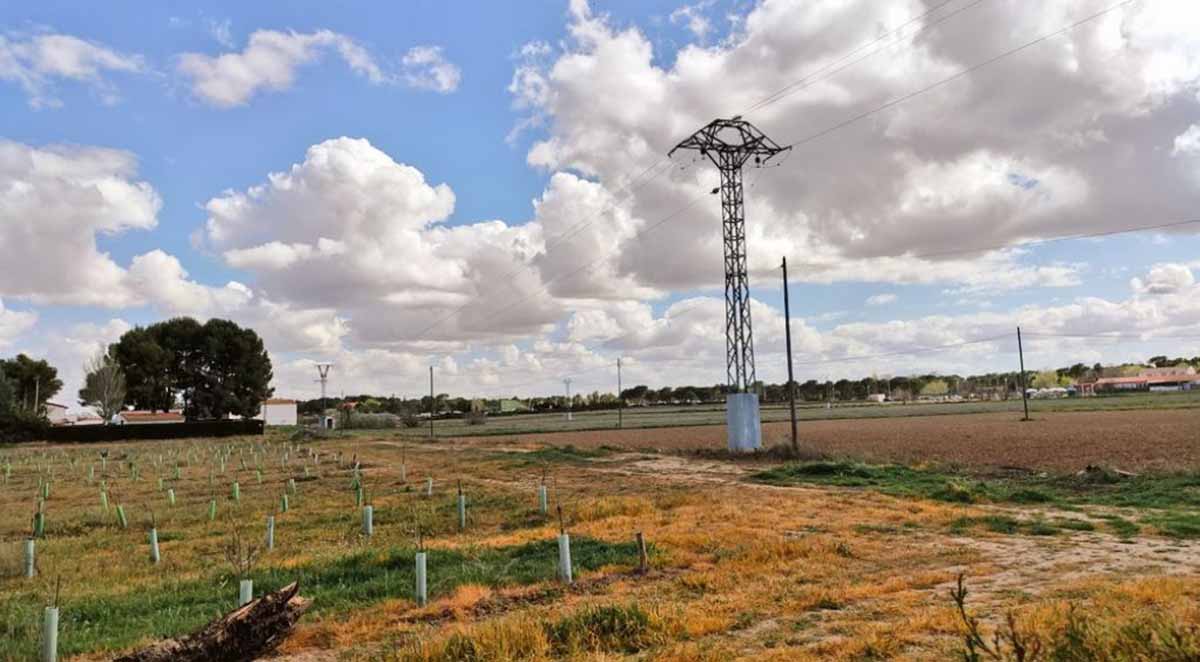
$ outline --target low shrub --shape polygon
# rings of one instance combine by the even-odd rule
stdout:
[[[18,411],[0,413],[0,443],[15,443],[32,441],[44,439],[50,430],[50,424],[45,418],[28,412]]]
[[[951,596],[962,625],[963,645],[958,657],[965,662],[1038,662],[1130,661],[1149,662],[1171,662],[1200,659],[1200,627],[1168,611],[1139,608],[1124,613],[1111,608],[1086,611],[1070,602],[1051,618],[1021,618],[1011,611],[1000,621],[1000,625],[987,632],[980,619],[970,614],[966,606],[968,592],[961,574]]]
[[[347,417],[342,426],[346,429],[372,430],[379,429],[390,429],[398,427],[399,421],[399,417],[393,414],[387,413],[355,413],[354,415]]]
[[[486,412],[480,411],[472,411],[463,414],[463,419],[469,426],[477,426],[486,424],[487,420],[487,416]]]
[[[636,653],[651,647],[661,640],[660,628],[654,618],[637,604],[588,607],[546,626],[546,634],[556,652],[567,655],[588,652],[616,652],[629,654]]]

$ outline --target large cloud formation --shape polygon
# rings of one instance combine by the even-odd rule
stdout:
[[[222,288],[213,288],[191,281],[178,259],[159,250],[134,257],[127,268],[99,249],[96,239],[156,228],[162,203],[159,194],[148,182],[137,179],[137,161],[133,155],[122,150],[74,146],[33,146],[0,140],[0,260],[4,265],[4,278],[0,282],[0,295],[44,305],[80,305],[116,308],[155,305],[173,312],[212,314],[237,305],[251,295],[241,284],[231,283]]]
[[[254,186],[208,199],[200,241],[247,277],[218,289],[193,282],[177,258],[155,251],[120,266],[96,248],[95,236],[154,227],[158,201],[128,154],[88,148],[0,147],[1,252],[46,273],[0,282],[0,296],[27,301],[156,306],[165,311],[228,315],[259,328],[276,357],[278,385],[288,394],[312,394],[312,360],[332,358],[346,390],[417,393],[429,363],[436,363],[442,390],[483,394],[548,391],[566,374],[578,375],[577,387],[611,389],[613,357],[626,356],[627,382],[718,382],[723,375],[722,300],[705,294],[721,286],[720,223],[713,168],[691,155],[664,161],[671,146],[713,118],[742,112],[778,141],[797,145],[780,167],[747,172],[749,251],[754,282],[774,273],[784,253],[796,280],[812,283],[934,284],[977,302],[1000,290],[1079,285],[1091,267],[1065,262],[1039,263],[1025,241],[1189,218],[1200,201],[1200,6],[1185,1],[1132,3],[1001,61],[824,135],[823,131],[1094,13],[1107,5],[1056,0],[1036,7],[999,2],[945,6],[922,0],[827,2],[762,0],[720,33],[709,3],[695,3],[676,19],[702,40],[664,53],[646,33],[572,0],[564,42],[522,47],[510,88],[519,117],[510,138],[549,179],[527,218],[449,225],[456,193],[363,138],[341,137],[315,144]],[[1030,363],[1140,358],[1162,338],[1200,334],[1200,295],[1191,264],[1159,264],[1130,282],[1129,294],[878,322],[797,317],[792,329],[804,378],[895,372],[935,365],[944,370],[1011,369],[1012,331],[1019,324],[1030,332]],[[371,64],[332,36],[275,33],[254,38],[243,52],[181,60],[202,99],[225,107],[291,84],[297,67],[331,49],[370,80]],[[783,319],[778,309],[756,300],[753,309],[761,378],[782,380]],[[443,91],[457,82],[426,52],[409,63],[428,67],[425,86]],[[19,220],[42,206],[55,210],[45,228]],[[39,236],[54,240],[28,254],[7,247]],[[1101,333],[1137,338],[1136,344],[1073,338]],[[935,355],[859,358],[947,346]],[[77,287],[80,282],[109,284],[103,296]],[[790,85],[791,92],[766,105],[757,102]],[[688,298],[664,302],[673,291]]]
[[[230,265],[247,270],[265,297],[304,309],[338,310],[343,361],[369,373],[372,364],[410,367],[417,379],[429,351],[460,356],[447,378],[474,385],[542,378],[543,390],[556,371],[606,369],[609,355],[623,353],[649,377],[669,369],[672,380],[713,381],[722,355],[720,300],[702,297],[672,304],[656,314],[650,302],[671,292],[713,288],[720,284],[719,208],[708,194],[717,180],[709,165],[691,160],[661,161],[673,144],[715,116],[728,116],[809,75],[810,83],[746,115],[782,143],[798,141],[1103,8],[1056,1],[1034,13],[1005,3],[984,3],[950,17],[953,6],[911,23],[931,7],[915,0],[819,4],[766,0],[749,11],[719,43],[691,43],[667,59],[637,26],[622,26],[577,0],[570,4],[568,39],[557,47],[537,42],[523,47],[510,89],[521,118],[514,142],[533,134],[527,161],[551,174],[529,221],[446,226],[454,195],[362,140],[340,138],[313,146],[302,161],[244,192],[229,192],[208,202],[205,239]],[[750,256],[756,278],[774,273],[780,253],[791,255],[797,279],[817,283],[860,281],[943,285],[955,296],[1008,289],[1078,285],[1087,265],[1029,263],[1021,241],[1184,218],[1200,199],[1191,126],[1200,103],[1200,10],[1183,3],[1134,3],[1006,60],[797,148],[781,168],[748,173]],[[1133,283],[1134,295],[1126,300],[1083,299],[1070,304],[872,324],[848,323],[822,331],[801,323],[798,353],[834,361],[878,351],[969,342],[1024,324],[1056,333],[1121,326],[1134,334],[1194,326],[1194,286],[1177,267],[1162,267]],[[782,351],[779,311],[756,303],[757,344],[766,360]],[[811,77],[862,43],[864,58],[834,75]],[[981,365],[980,343],[960,350],[972,365]]]
[[[518,107],[536,116],[549,133],[530,148],[529,163],[551,170],[571,169],[594,177],[614,191],[659,159],[676,142],[715,116],[729,116],[807,76],[809,84],[745,115],[781,143],[801,142],[780,169],[748,174],[752,268],[761,273],[774,268],[781,252],[794,256],[800,279],[902,281],[933,268],[939,280],[971,278],[977,254],[965,261],[912,259],[924,254],[1017,243],[1025,239],[1126,227],[1154,219],[1165,222],[1189,217],[1200,198],[1193,165],[1172,157],[1191,150],[1187,117],[1197,114],[1200,68],[1200,7],[1188,2],[1133,3],[1041,45],[809,143],[805,138],[1093,13],[1104,4],[1052,1],[1031,12],[1010,3],[984,3],[938,23],[947,8],[860,52],[869,56],[833,75],[818,75],[849,51],[930,10],[919,1],[828,3],[764,0],[719,46],[688,45],[666,64],[637,27],[620,28],[579,0],[571,4],[570,40],[555,59],[535,48],[513,78]],[[645,286],[711,285],[721,246],[712,240],[718,220],[717,204],[702,204],[684,219],[612,250],[613,260]],[[711,167],[702,164],[643,185],[628,207],[634,218],[656,219],[712,186]],[[1011,263],[997,282],[1024,269]],[[672,260],[654,260],[668,245]]]

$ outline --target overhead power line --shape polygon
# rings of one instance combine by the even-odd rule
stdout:
[[[875,54],[878,50],[868,53],[862,57],[847,63],[854,56],[887,39],[896,36],[899,32],[951,4],[955,0],[945,0],[896,28],[857,48],[799,80],[763,98],[748,109],[746,113],[762,108],[815,83],[829,78],[843,70]],[[559,234],[544,246],[545,251],[574,236],[592,224],[610,209],[615,207],[618,201],[614,200],[598,211]],[[660,158],[638,174],[616,193],[632,194],[667,172],[670,168],[661,169],[648,179],[641,181],[645,176],[667,160]],[[408,342],[419,342],[426,339],[427,334],[438,326],[459,314],[475,302],[467,301],[436,319],[418,332],[417,337]],[[929,29],[987,0],[975,0],[914,31],[909,37],[914,37]],[[509,279],[521,272],[523,266],[504,275],[500,279]]]
[[[796,147],[809,143],[850,125],[956,80],[994,63],[1023,51],[1057,36],[1067,33],[1089,22],[1106,15],[1138,0],[1124,0],[1086,17],[980,62],[962,69],[955,73],[932,84],[895,98],[883,104],[793,142],[787,146]]]
[[[850,52],[844,56],[825,65],[796,81],[761,99],[741,113],[745,115],[762,109],[814,84],[825,80],[848,68],[885,50],[886,46],[872,50],[861,57],[848,61],[856,55],[869,48],[898,35],[901,31],[952,3],[955,0],[947,0]],[[975,0],[924,25],[907,36],[910,39],[988,0]]]
[[[1094,334],[1034,332],[1024,331],[1024,335],[1034,337],[1073,338],[1082,339],[1109,339],[1122,341],[1131,340],[1137,340],[1147,342],[1159,340],[1200,340],[1200,335],[1156,335],[1150,336],[1143,334],[1113,333],[1098,333]]]
[[[1190,225],[1200,224],[1200,219],[1190,219],[1151,225],[1135,226],[1103,231],[1056,236],[1013,244],[997,244],[989,246],[931,252],[915,254],[903,254],[895,257],[906,257],[920,259],[943,256],[1019,248],[1076,240],[1106,237],[1122,234],[1179,228]]]
[[[930,346],[907,350],[901,350],[868,355],[851,355],[831,359],[794,362],[798,366],[824,365],[829,364],[850,362],[897,356],[916,355],[928,353],[933,353],[966,346],[988,343],[1007,338],[1016,338],[1010,333],[968,341],[958,342],[935,346]]]

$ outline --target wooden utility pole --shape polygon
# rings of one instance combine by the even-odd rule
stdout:
[[[795,397],[795,385],[793,369],[793,361],[790,328],[790,308],[786,256],[782,262],[782,270],[785,316],[785,332],[788,374],[788,382],[787,386],[789,395],[791,430],[791,441],[793,452],[798,454],[799,450],[798,441]]]
[[[429,432],[429,438],[434,439],[434,419],[436,400],[434,392],[434,369],[432,364],[429,369],[430,383],[430,409]]]
[[[1025,366],[1023,359],[1023,346],[1020,326],[1017,326],[1017,334],[1019,355],[1020,367],[1020,382],[1024,411],[1023,421],[1030,421]]]

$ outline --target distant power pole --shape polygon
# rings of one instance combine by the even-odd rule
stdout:
[[[566,404],[567,410],[565,418],[568,422],[573,420],[570,386],[572,381],[571,378],[567,378],[563,380],[566,392]]]
[[[624,402],[622,392],[622,360],[619,356],[617,359],[617,375],[618,389],[617,393],[618,399],[618,429],[623,428],[623,412]]]
[[[321,398],[322,406],[320,414],[320,427],[324,428],[327,425],[325,420],[327,408],[327,383],[330,370],[333,364],[329,362],[322,362],[316,364],[319,376],[318,380],[321,386]]]
[[[740,116],[729,119],[716,119],[674,147],[667,156],[681,149],[698,151],[702,156],[707,156],[720,171],[724,255],[727,369],[727,384],[734,393],[750,392],[756,381],[747,261],[742,168],[751,158],[756,166],[791,148],[780,146]]]
[[[788,373],[788,382],[787,386],[789,395],[791,430],[791,440],[793,451],[798,454],[799,449],[798,442],[795,395],[795,386],[793,368],[793,360],[790,327],[790,307],[786,255],[782,261],[782,270],[785,316],[785,331]]]
[[[1028,388],[1027,389],[1025,367],[1023,359],[1023,350],[1021,330],[1018,325],[1017,333],[1020,367],[1020,382],[1024,411],[1023,421],[1029,421]]]

